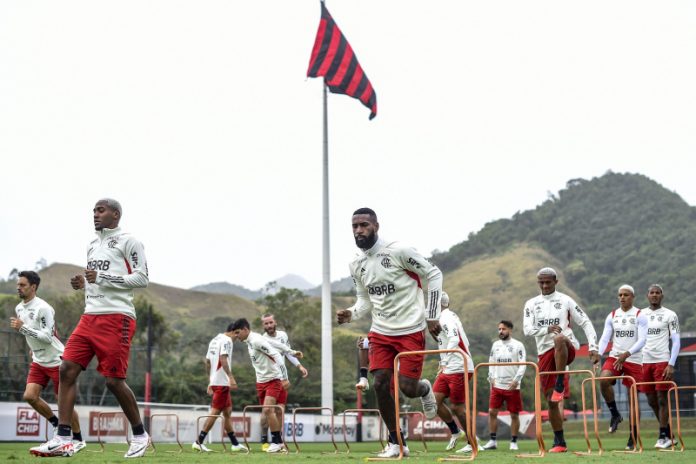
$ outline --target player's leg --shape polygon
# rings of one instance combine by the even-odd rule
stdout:
[[[271,432],[271,444],[266,452],[271,453],[285,452],[286,450],[283,444],[282,435],[282,422],[279,418],[277,413],[276,408],[264,408],[262,413],[266,416]],[[277,396],[279,392],[276,388],[276,391],[268,391],[265,397],[263,405],[267,406],[272,406],[277,404]]]
[[[497,449],[497,438],[498,418],[499,408],[489,408],[489,422],[490,440],[482,447],[487,450]]]
[[[554,351],[555,371],[563,371],[569,363],[570,353],[573,348],[569,340],[566,336],[558,334],[554,338]],[[557,375],[553,393],[552,394],[552,401],[560,401],[563,397],[565,386],[565,375]]]
[[[519,414],[522,409],[521,392],[518,388],[514,390],[509,390],[506,394],[507,396],[506,401],[508,410],[511,416],[511,435],[510,450],[518,450],[518,446],[517,442],[520,425],[520,421]],[[558,404],[562,411],[563,409],[562,403]]]
[[[269,425],[265,414],[262,414],[260,422],[261,428],[261,438],[262,450],[267,450],[269,445],[269,439],[268,435]]]
[[[408,398],[420,398],[423,406],[424,413],[427,419],[434,419],[437,415],[437,405],[431,382],[427,379],[421,379],[421,375],[424,361],[424,355],[415,355],[400,358],[398,376],[399,388]],[[397,352],[421,351],[425,349],[425,340],[424,331],[397,337],[392,337],[394,345]]]
[[[40,396],[44,386],[36,383],[27,383],[23,396],[23,400],[26,402],[35,410],[50,422],[54,427],[58,427],[58,419],[53,412],[51,408]]]
[[[369,390],[369,382],[367,377],[367,373],[369,368],[369,350],[368,345],[369,343],[365,337],[359,337],[357,343],[359,366],[359,380],[355,387],[365,391]]]
[[[434,385],[435,395],[437,406],[437,414],[449,428],[451,435],[450,439],[445,449],[447,451],[454,449],[460,434],[460,431],[455,421],[449,408],[445,403],[445,399],[449,396],[445,386],[443,386],[440,380],[443,374],[440,374],[436,380]]]
[[[518,412],[510,412],[511,420],[511,438],[510,449],[517,450],[518,448],[517,443],[520,424],[520,418]],[[509,410],[509,405],[508,408]]]
[[[242,451],[247,451],[247,448],[243,445],[240,444],[234,432],[231,414],[232,410],[231,404],[222,410],[223,422],[223,426],[226,433],[231,443],[231,451],[235,452]]]
[[[611,414],[609,430],[609,433],[615,433],[619,425],[623,420],[615,401],[615,396],[613,386],[616,382],[615,380],[600,380],[600,391]],[[615,369],[614,364],[617,358],[609,357],[605,360],[600,373],[600,377],[617,376],[622,374],[622,372]]]

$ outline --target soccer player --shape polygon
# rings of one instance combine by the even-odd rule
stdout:
[[[300,352],[290,351],[281,352],[272,346],[266,338],[259,334],[250,330],[249,322],[242,317],[233,323],[232,328],[234,338],[244,342],[248,345],[248,350],[251,361],[256,373],[256,388],[260,404],[268,406],[286,404],[287,394],[289,383],[287,372],[282,359],[286,352],[296,355]],[[272,443],[266,451],[268,453],[281,453],[288,452],[282,441],[281,430],[283,426],[282,413],[275,408],[263,408],[263,413],[266,417],[272,436]]]
[[[287,333],[281,330],[277,330],[277,324],[273,314],[264,314],[262,317],[262,323],[264,332],[263,336],[266,337],[271,345],[278,350],[288,350],[283,358],[283,365],[286,357],[293,365],[299,369],[303,378],[308,377],[308,371],[301,363],[298,358],[290,353],[294,351],[290,345]],[[269,447],[267,431],[268,425],[265,415],[261,415],[261,436],[262,450],[266,451]],[[285,403],[278,403],[278,405],[285,409]],[[302,358],[301,352],[297,352],[301,355],[298,357]]]
[[[229,324],[226,331],[217,335],[210,341],[205,360],[206,370],[209,375],[209,384],[206,392],[212,396],[211,408],[209,414],[214,417],[207,418],[197,439],[192,445],[194,451],[209,452],[213,451],[204,445],[205,438],[221,413],[223,417],[223,426],[231,442],[231,452],[247,451],[247,448],[239,443],[234,433],[231,417],[232,405],[230,390],[237,390],[238,386],[231,370],[233,347],[232,339],[233,333],[231,324]]]
[[[576,351],[579,347],[579,343],[575,336],[571,327],[571,320],[583,329],[589,344],[589,357],[595,365],[599,362],[596,333],[589,318],[571,297],[555,290],[558,282],[556,271],[548,266],[538,271],[537,281],[541,294],[525,302],[523,318],[524,322],[523,327],[524,334],[535,338],[538,354],[538,366],[540,372],[562,371],[574,360]],[[550,422],[554,433],[554,445],[549,451],[553,453],[568,452],[563,431],[563,416],[558,404],[564,399],[564,392],[569,394],[568,375],[544,375],[541,382],[543,391],[547,398]]]
[[[440,353],[440,369],[433,386],[437,407],[437,414],[447,425],[451,433],[451,437],[445,449],[449,451],[456,447],[458,439],[467,437],[464,430],[460,430],[453,418],[453,411],[462,426],[466,428],[465,388],[463,376],[465,371],[464,361],[458,353]],[[469,343],[459,318],[456,313],[449,309],[450,302],[448,294],[443,291],[441,298],[441,311],[439,321],[442,329],[437,337],[439,349],[461,349],[466,355],[468,378],[472,379],[474,367],[469,351]],[[467,445],[456,452],[471,452],[471,446]],[[448,397],[451,408],[444,402]]]
[[[439,269],[414,250],[394,242],[378,238],[379,223],[375,212],[369,208],[360,208],[352,214],[352,227],[355,243],[361,251],[349,266],[356,287],[357,301],[351,308],[338,310],[336,314],[338,324],[348,323],[368,312],[372,313],[372,326],[368,334],[370,370],[373,374],[378,406],[389,431],[389,444],[379,457],[398,457],[400,452],[396,432],[396,416],[392,394],[393,362],[397,353],[425,349],[425,339],[424,330],[426,326],[434,338],[441,330],[439,320],[442,275]],[[423,356],[411,356],[400,359],[398,386],[408,398],[420,397],[426,417],[432,420],[437,414],[437,406],[430,382],[426,379],[420,380],[423,364]],[[429,301],[424,302],[423,287],[427,285]],[[409,451],[401,436],[404,455],[408,457]]]
[[[600,377],[626,375],[634,378],[636,382],[642,382],[642,355],[641,351],[646,342],[648,325],[648,321],[645,315],[633,305],[634,297],[634,288],[629,285],[623,285],[619,288],[618,295],[620,307],[614,310],[606,317],[602,336],[599,343],[599,354],[603,355],[610,341],[613,345],[609,355],[602,366]],[[611,413],[609,432],[615,433],[622,419],[615,401],[613,386],[616,382],[608,380],[600,380],[600,390]],[[627,388],[631,388],[632,382],[624,378],[622,382]],[[630,436],[626,449],[633,449],[634,443]]]
[[[642,351],[643,355],[643,382],[673,380],[674,368],[680,349],[680,333],[678,317],[675,312],[662,306],[663,290],[659,284],[654,284],[649,287],[647,296],[650,306],[641,311],[648,318],[648,327],[646,343]],[[667,396],[669,385],[661,385],[643,385],[643,391],[647,397],[649,404],[659,421],[659,438],[654,448],[666,449],[672,446],[672,436],[668,421]],[[672,344],[671,351],[669,345],[671,340]]]
[[[113,199],[102,199],[97,201],[93,210],[93,218],[97,237],[87,247],[87,266],[83,274],[78,274],[71,279],[71,287],[76,290],[85,289],[85,313],[67,341],[60,370],[60,380],[58,400],[59,414],[58,434],[42,445],[31,449],[42,456],[70,456],[74,452],[69,421],[73,414],[77,387],[76,380],[95,355],[99,363],[97,369],[106,379],[106,386],[114,395],[131,425],[133,433],[130,446],[124,457],[134,458],[143,456],[150,443],[149,436],[145,431],[135,397],[126,380],[131,341],[135,332],[136,318],[133,302],[133,289],[145,288],[149,282],[146,259],[142,243],[119,227],[123,212],[120,203]]]
[[[488,379],[491,386],[489,405],[489,419],[490,441],[483,446],[484,450],[497,449],[497,416],[501,407],[505,402],[511,417],[511,441],[509,446],[510,450],[519,450],[517,442],[520,423],[519,413],[522,409],[522,402],[520,390],[521,381],[526,369],[526,365],[512,365],[508,366],[491,366],[489,370]],[[514,326],[512,322],[507,320],[502,320],[498,325],[498,339],[492,346],[489,358],[489,363],[509,363],[526,361],[526,350],[522,343],[511,336]]]
[[[40,277],[35,271],[23,271],[18,274],[17,287],[18,296],[23,300],[15,307],[16,318],[10,317],[10,327],[25,336],[28,345],[31,350],[32,357],[23,398],[28,404],[51,423],[54,428],[54,435],[57,435],[58,420],[51,408],[40,396],[42,391],[52,379],[54,392],[58,396],[59,380],[59,368],[64,347],[61,341],[57,338],[55,328],[55,310],[45,301],[36,295],[40,284]],[[78,452],[86,446],[81,434],[78,415],[74,410],[72,420],[72,438],[74,454]]]

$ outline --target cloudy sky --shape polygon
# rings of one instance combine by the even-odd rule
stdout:
[[[222,279],[254,288],[286,273],[298,273],[317,285],[321,279],[321,81],[304,78],[319,19],[319,0],[211,1],[93,1],[7,0],[0,2],[0,154],[2,161],[0,216],[0,277],[15,267],[32,267],[36,259],[82,264],[92,232],[91,210],[96,199],[112,195],[124,205],[123,226],[145,242],[152,281],[185,287]],[[378,94],[379,115],[368,122],[368,110],[349,97],[330,95],[331,219],[332,279],[343,277],[355,249],[349,226],[352,210],[368,205],[380,213],[381,235],[413,245],[425,254],[454,245],[490,221],[535,207],[572,178],[592,178],[608,171],[645,173],[696,206],[695,158],[696,148],[696,1],[440,0],[329,0],[327,5],[355,51]]]

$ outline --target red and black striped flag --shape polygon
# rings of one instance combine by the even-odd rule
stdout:
[[[323,76],[326,84],[332,93],[344,94],[358,99],[371,110],[369,119],[373,119],[377,113],[376,95],[372,86],[359,63],[350,45],[336,24],[322,1],[321,6],[321,18],[307,73],[307,77],[318,77]]]

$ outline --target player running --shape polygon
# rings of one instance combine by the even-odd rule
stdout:
[[[25,336],[28,345],[32,354],[32,361],[30,365],[23,399],[48,421],[54,428],[53,435],[57,435],[58,420],[50,406],[41,398],[41,392],[47,386],[49,381],[53,381],[53,388],[57,398],[59,386],[59,368],[64,347],[61,341],[56,337],[55,322],[55,311],[46,301],[38,297],[37,293],[40,282],[40,276],[35,271],[23,271],[18,274],[17,287],[18,296],[23,300],[15,307],[16,318],[10,317],[10,327]],[[86,444],[82,437],[77,412],[73,410],[72,425],[72,441],[74,454],[85,448]]]
[[[629,285],[623,285],[619,288],[618,295],[620,307],[614,310],[606,317],[602,336],[599,343],[599,354],[603,355],[610,341],[613,345],[609,355],[602,366],[601,377],[626,375],[634,378],[636,382],[642,382],[642,355],[641,351],[646,342],[648,321],[644,314],[633,305],[634,297],[634,288]],[[623,419],[618,410],[615,400],[613,386],[617,381],[605,380],[600,380],[600,390],[611,413],[609,432],[614,433]],[[632,437],[630,437],[626,449],[633,449],[634,445]],[[622,382],[629,389],[633,382],[624,378]],[[635,426],[633,434],[637,433]]]
[[[435,338],[441,330],[439,321],[442,275],[439,269],[414,250],[394,242],[382,240],[378,236],[379,225],[375,211],[368,208],[360,208],[352,214],[352,229],[356,244],[361,251],[356,259],[350,263],[350,271],[356,287],[357,303],[350,308],[337,311],[337,322],[341,324],[348,323],[371,311],[372,325],[368,335],[370,369],[373,374],[378,406],[389,431],[389,444],[379,457],[397,457],[400,453],[396,431],[396,416],[392,394],[393,362],[398,352],[425,350],[424,328],[428,329]],[[410,356],[401,359],[398,380],[399,389],[409,398],[420,397],[426,417],[431,419],[437,415],[437,406],[430,382],[426,379],[420,380],[424,356]],[[424,303],[423,288],[427,284],[428,302]],[[404,456],[410,453],[402,438]]]
[[[135,332],[136,318],[133,302],[133,289],[147,287],[149,280],[143,244],[118,226],[123,213],[120,203],[112,199],[102,199],[97,202],[93,210],[93,217],[97,238],[90,243],[87,250],[87,266],[83,274],[74,276],[71,280],[72,288],[76,290],[85,289],[85,312],[67,342],[60,371],[60,382],[58,399],[59,415],[58,434],[41,446],[32,448],[32,452],[44,456],[71,456],[74,452],[71,436],[70,420],[73,416],[74,407],[77,390],[76,381],[81,372],[85,370],[95,354],[99,362],[97,369],[106,379],[106,386],[115,396],[131,425],[133,434],[129,448],[124,457],[134,458],[143,456],[150,443],[149,436],[145,431],[135,396],[126,381],[131,341]]]
[[[647,341],[642,351],[643,355],[643,382],[673,380],[674,368],[680,349],[680,333],[679,322],[677,314],[671,310],[662,306],[663,290],[659,284],[654,284],[649,287],[647,296],[650,306],[641,311],[648,320]],[[670,385],[643,385],[643,391],[647,397],[649,404],[659,421],[659,438],[654,448],[666,449],[672,446],[673,440],[668,420],[667,395]],[[670,340],[672,344],[670,350]]]
[[[525,305],[523,318],[524,322],[523,327],[524,335],[535,337],[538,354],[538,366],[540,372],[562,371],[574,360],[579,344],[571,328],[571,320],[582,328],[587,338],[589,346],[589,357],[595,365],[599,362],[596,333],[589,318],[571,297],[555,290],[558,282],[556,271],[548,266],[538,271],[537,282],[542,294],[527,301]],[[549,452],[554,453],[566,452],[567,448],[563,431],[563,416],[558,404],[564,399],[564,392],[569,394],[568,375],[544,375],[541,381],[543,391],[547,398],[549,418],[554,434],[554,445]]]
[[[497,428],[498,424],[497,417],[501,407],[505,402],[511,417],[511,440],[509,450],[519,450],[517,441],[520,423],[519,413],[522,409],[521,382],[526,369],[526,365],[511,365],[509,366],[493,366],[489,368],[488,380],[491,386],[489,405],[489,420],[490,440],[483,446],[484,450],[497,449]],[[509,363],[526,361],[526,350],[522,343],[511,336],[514,326],[511,321],[503,320],[498,324],[498,334],[499,340],[495,341],[491,349],[489,363]]]
[[[204,443],[205,438],[213,426],[218,417],[222,412],[223,420],[223,426],[230,440],[232,452],[247,451],[247,448],[239,443],[234,433],[231,417],[232,405],[230,390],[238,390],[237,383],[231,371],[233,347],[232,337],[233,335],[232,324],[229,324],[226,331],[217,335],[210,341],[205,360],[206,370],[209,376],[209,384],[206,392],[212,396],[211,408],[209,413],[211,417],[207,418],[197,439],[192,445],[192,450],[204,452],[212,452]]]

